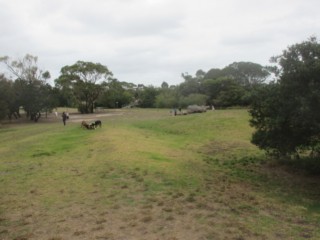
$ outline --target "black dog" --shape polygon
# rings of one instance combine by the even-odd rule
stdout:
[[[92,123],[92,124],[94,127],[95,128],[99,126],[101,129],[102,125],[102,122],[99,120],[97,120]]]

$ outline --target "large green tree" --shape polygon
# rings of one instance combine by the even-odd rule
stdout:
[[[20,106],[22,106],[31,120],[38,121],[41,115],[41,112],[45,110],[50,110],[51,106],[47,105],[48,102],[44,101],[44,97],[51,93],[45,90],[47,89],[46,82],[50,77],[50,73],[47,71],[43,71],[39,68],[37,64],[38,58],[34,56],[27,54],[22,59],[12,60],[7,56],[0,58],[0,61],[6,65],[9,75],[10,79],[14,80],[14,101],[11,101],[10,108],[10,113],[12,113],[13,108],[17,108]]]
[[[9,115],[9,109],[10,101],[13,99],[11,95],[12,90],[12,86],[11,81],[7,80],[3,74],[1,75],[0,76],[0,120],[5,118],[5,117]]]
[[[156,97],[155,102],[155,106],[158,108],[174,108],[181,107],[179,103],[179,96],[177,91],[175,87],[171,87],[169,88],[168,84],[164,82],[162,85],[158,95]]]
[[[100,94],[103,90],[102,82],[108,81],[112,74],[107,67],[99,63],[86,62],[82,61],[77,61],[76,63],[70,66],[64,66],[61,70],[61,74],[59,78],[55,81],[57,86],[63,91],[70,94],[69,100],[76,99],[78,108],[81,113],[93,113],[94,109],[94,105]]]
[[[232,78],[240,84],[240,85],[245,86],[250,86],[263,83],[269,77],[270,73],[268,68],[256,63],[248,62],[235,62],[225,67],[222,71],[223,75],[227,77]]]
[[[124,106],[127,106],[133,101],[134,97],[133,87],[132,85],[125,82],[121,82],[116,79],[111,79],[108,83],[104,83],[104,89],[100,96],[98,100],[98,104],[101,106],[111,108],[120,108]]]
[[[196,94],[201,93],[201,82],[202,78],[197,75],[194,77],[191,75],[187,73],[183,73],[180,75],[184,78],[184,82],[182,83],[178,86],[178,90],[181,95],[186,97],[187,96],[191,94]],[[200,69],[197,73],[200,71],[201,71]]]
[[[251,124],[257,129],[252,138],[253,143],[264,149],[282,156],[288,156],[292,155],[299,156],[300,152],[316,155],[320,153],[319,143],[320,139],[320,45],[316,38],[310,38],[309,40],[290,46],[279,56],[273,58],[272,61],[278,65],[278,83],[273,83],[258,91],[254,99],[250,113],[252,117]]]
[[[221,78],[213,79],[208,79],[203,81],[203,86],[205,93],[208,97],[209,99],[209,103],[215,105],[213,106],[222,107],[239,106],[244,105],[242,99],[245,94],[245,90],[244,89],[237,81],[231,78],[225,77],[219,77]]]
[[[151,108],[155,107],[156,102],[156,98],[159,93],[159,89],[153,86],[147,86],[149,87],[144,87],[142,88],[144,89],[140,90],[138,98],[139,102],[139,106],[143,108]]]

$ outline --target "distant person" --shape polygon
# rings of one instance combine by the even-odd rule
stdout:
[[[55,113],[56,118],[58,118],[58,112],[56,110]]]
[[[62,118],[64,126],[66,125],[67,115],[64,111],[62,114]]]

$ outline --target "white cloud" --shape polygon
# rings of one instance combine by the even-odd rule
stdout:
[[[0,0],[0,28],[2,35],[0,39],[0,55],[8,55],[12,57],[21,57],[28,53],[39,56],[39,65],[52,73],[53,77],[57,77],[62,66],[73,64],[78,60],[99,62],[109,67],[116,77],[121,81],[156,85],[160,86],[163,81],[173,84],[179,83],[183,80],[180,76],[183,71],[193,74],[199,69],[207,71],[211,68],[221,68],[235,61],[250,61],[262,64],[267,64],[270,57],[281,53],[287,46],[304,40],[313,35],[318,35],[320,28],[320,16],[317,11],[320,6],[320,2],[316,0],[272,0],[268,1],[246,0],[242,1],[232,0],[200,0],[196,1],[168,0],[57,0],[53,1],[29,0]]]

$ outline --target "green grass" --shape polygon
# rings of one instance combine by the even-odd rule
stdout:
[[[105,238],[121,238],[123,234],[129,234],[138,239],[173,238],[173,232],[178,239],[320,239],[320,214],[319,207],[320,197],[317,176],[306,176],[267,159],[263,152],[250,143],[252,131],[248,123],[249,117],[246,110],[223,110],[191,115],[174,117],[169,115],[169,110],[130,109],[117,112],[122,114],[102,117],[103,127],[92,131],[81,129],[79,123],[68,122],[66,128],[60,123],[30,124],[3,126],[0,130],[0,239],[78,239],[80,234],[84,239]]]

